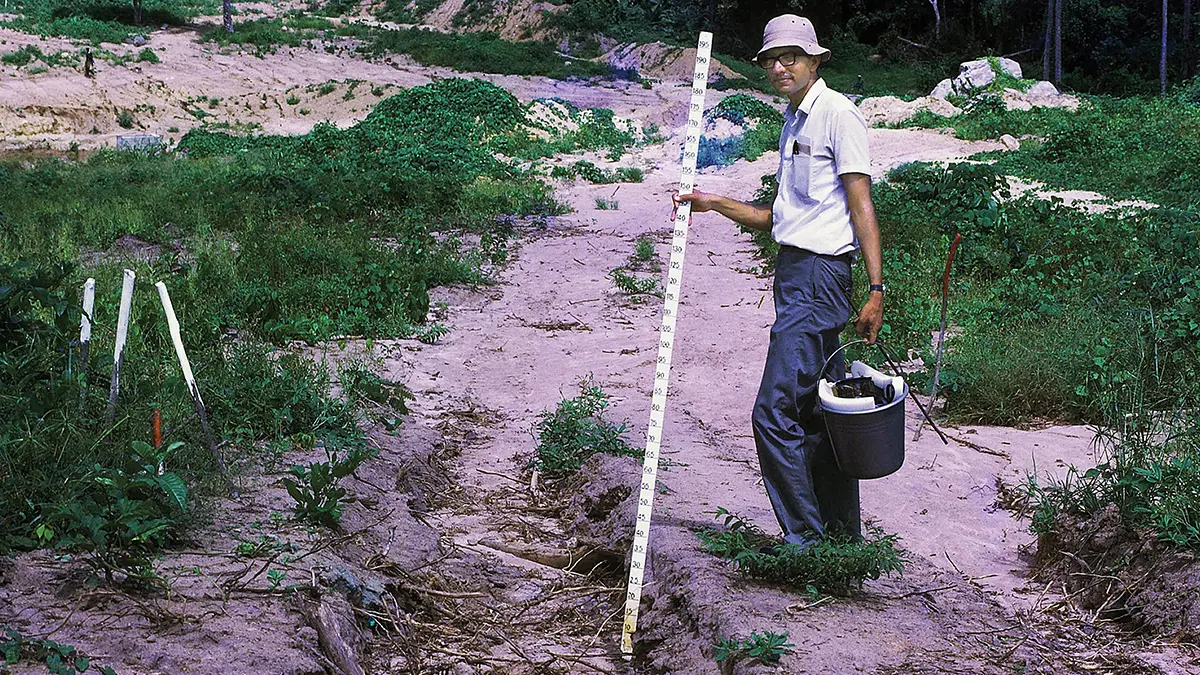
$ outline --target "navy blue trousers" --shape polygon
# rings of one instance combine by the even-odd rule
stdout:
[[[817,383],[826,358],[838,348],[840,335],[851,315],[850,296],[851,276],[849,256],[828,257],[785,245],[777,258],[774,285],[775,317],[763,376],[751,419],[764,484],[786,541],[803,546],[826,534],[861,535],[858,481],[844,476],[837,467],[817,400]],[[840,353],[829,366],[837,379],[844,366]]]

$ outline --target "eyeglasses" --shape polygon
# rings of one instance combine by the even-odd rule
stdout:
[[[755,60],[761,68],[769,70],[777,60],[780,65],[787,67],[794,65],[799,57],[799,52],[790,51],[782,53],[774,57],[764,56],[759,57]]]

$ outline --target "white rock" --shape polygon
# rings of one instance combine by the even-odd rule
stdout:
[[[972,88],[985,87],[996,79],[996,73],[988,59],[982,58],[960,64],[960,73],[954,79],[954,87],[956,91],[962,92]],[[1020,65],[1011,59],[999,58],[997,61],[1001,71],[1020,80],[1022,76]]]
[[[936,98],[945,100],[944,99],[954,92],[952,79],[947,78],[938,83],[930,94],[930,96]]]
[[[1031,97],[1045,97],[1058,96],[1060,93],[1055,85],[1047,81],[1039,81],[1029,88],[1026,94]]]
[[[1004,134],[999,139],[1006,149],[1015,151],[1019,149],[1020,143],[1016,138],[1008,134]]]

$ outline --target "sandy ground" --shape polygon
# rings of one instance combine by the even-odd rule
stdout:
[[[897,474],[863,484],[864,517],[900,538],[912,561],[903,577],[872,582],[859,598],[812,606],[806,596],[739,580],[725,564],[701,552],[693,529],[710,524],[718,506],[741,514],[771,532],[776,528],[757,470],[748,421],[773,317],[769,280],[756,275],[750,241],[717,215],[698,215],[690,231],[672,372],[646,602],[632,665],[617,654],[622,573],[574,569],[575,554],[598,543],[580,510],[600,484],[628,485],[638,470],[632,460],[593,466],[587,482],[554,490],[525,483],[537,414],[576,392],[578,379],[589,375],[612,396],[609,417],[628,420],[634,446],[645,436],[661,306],[621,296],[607,276],[633,252],[635,238],[648,233],[664,263],[669,249],[669,195],[675,187],[678,143],[643,148],[621,162],[648,168],[646,183],[612,186],[562,182],[558,195],[576,209],[570,216],[521,225],[521,244],[493,287],[436,289],[440,319],[454,329],[435,346],[400,340],[375,344],[385,374],[406,384],[418,397],[400,436],[372,433],[382,456],[351,485],[358,496],[339,534],[310,531],[270,515],[288,512],[287,497],[271,477],[247,477],[241,500],[222,502],[187,550],[164,559],[174,590],[165,598],[91,592],[78,583],[78,568],[38,552],[0,566],[0,615],[28,631],[78,645],[121,673],[308,673],[335,670],[314,628],[321,603],[332,603],[347,623],[367,672],[853,673],[862,672],[1200,672],[1196,655],[1165,646],[1114,640],[1110,629],[1073,614],[1054,589],[1031,583],[1022,553],[1033,543],[1025,522],[997,505],[998,483],[1016,484],[1028,472],[1089,465],[1091,432],[1081,427],[1057,427],[1031,431],[983,427],[950,428],[948,446],[927,429]],[[350,125],[377,100],[370,86],[411,86],[454,73],[299,48],[260,58],[217,51],[181,31],[151,34],[163,63],[104,69],[94,81],[62,68],[33,76],[0,69],[0,129],[8,148],[112,145],[116,110],[140,106],[138,129],[172,137],[198,124],[196,106],[230,122],[259,123],[266,132],[302,133],[322,118]],[[676,128],[683,119],[683,95],[674,84],[586,86],[534,78],[486,76],[523,99],[557,96]],[[871,130],[875,174],[908,160],[945,161],[999,147],[920,130]],[[712,643],[754,630],[788,631],[796,648],[778,670],[743,664],[717,666]],[[748,197],[778,161],[770,152],[760,160],[701,172],[698,188]],[[293,544],[289,553],[244,560],[227,551],[266,535]],[[348,84],[322,97],[309,86],[349,78],[366,81],[347,99]],[[613,499],[596,518],[625,515],[629,500]],[[289,591],[267,580],[267,568],[285,571]],[[37,40],[0,30],[9,46]],[[619,203],[612,211],[595,208],[600,197]],[[916,430],[916,409],[908,410],[908,432]]]

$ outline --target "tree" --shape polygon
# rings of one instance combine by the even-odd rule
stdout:
[[[1043,80],[1048,81],[1051,79],[1052,54],[1052,43],[1054,19],[1055,0],[1047,0],[1047,6],[1045,26],[1044,48],[1043,55]]]
[[[927,0],[932,6],[935,18],[935,39],[941,38],[940,37],[941,13],[939,5],[939,0]]]
[[[1167,72],[1166,68],[1167,64],[1168,24],[1168,0],[1162,0],[1161,27],[1160,69],[1160,94],[1165,96],[1167,92]]]
[[[1183,60],[1182,77],[1188,79],[1196,75],[1196,65],[1191,33],[1192,23],[1192,0],[1184,0],[1183,9],[1183,22],[1181,39],[1183,44],[1182,55]]]
[[[1055,26],[1055,58],[1054,81],[1057,84],[1061,84],[1062,78],[1062,8],[1063,0],[1054,0]]]
[[[133,18],[134,24],[138,26],[142,25],[143,17],[143,13],[142,0],[132,0]]]
[[[223,7],[223,22],[224,28],[227,33],[233,33],[232,11],[231,0],[223,0],[222,9]]]

